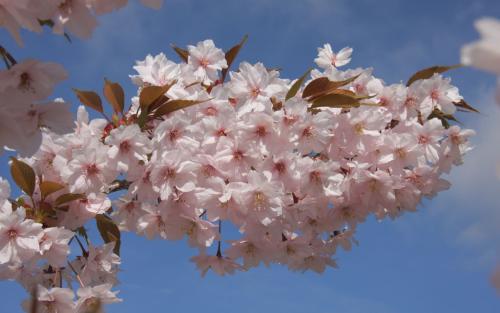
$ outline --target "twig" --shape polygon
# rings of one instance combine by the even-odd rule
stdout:
[[[76,276],[77,280],[82,288],[86,286],[85,285],[82,281],[79,275],[73,267],[69,261],[67,263],[73,272]]]

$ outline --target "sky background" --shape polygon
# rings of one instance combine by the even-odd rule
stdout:
[[[326,271],[323,275],[291,272],[278,266],[263,267],[224,278],[210,273],[203,279],[189,258],[197,253],[184,242],[151,241],[125,233],[122,246],[121,304],[109,306],[110,313],[188,312],[220,313],[224,312],[403,313],[437,312],[442,313],[500,313],[500,299],[489,284],[490,274],[500,258],[500,182],[497,170],[500,159],[500,110],[493,100],[495,77],[466,67],[448,73],[467,101],[481,110],[481,114],[463,114],[459,116],[465,125],[476,130],[478,134],[472,141],[476,148],[465,159],[465,164],[455,169],[448,179],[453,183],[451,189],[424,203],[416,213],[407,214],[396,220],[377,221],[372,218],[359,227],[357,235],[360,245],[347,253],[341,251],[337,256],[339,269]],[[349,0],[220,0],[214,1],[166,0],[160,12],[144,8],[133,1],[124,9],[103,17],[92,38],[86,42],[75,38],[69,44],[61,35],[23,33],[25,47],[19,48],[4,30],[0,30],[0,42],[20,60],[31,57],[63,63],[71,76],[59,87],[55,94],[71,102],[76,110],[77,99],[69,91],[73,88],[101,90],[104,77],[122,83],[129,98],[137,92],[128,78],[135,60],[142,60],[149,53],[165,52],[170,58],[177,59],[169,47],[170,42],[183,47],[211,37],[220,48],[228,49],[248,33],[250,37],[238,60],[261,61],[267,66],[283,68],[281,77],[298,78],[313,62],[317,48],[328,42],[337,50],[345,46],[354,47],[353,59],[349,67],[374,67],[374,74],[389,83],[406,81],[411,74],[424,67],[459,63],[460,46],[479,38],[473,26],[474,20],[485,15],[500,18],[500,1],[451,0],[447,1]],[[19,302],[27,296],[16,283],[0,282],[0,312],[20,312]],[[5,164],[0,170],[0,176],[8,176]]]

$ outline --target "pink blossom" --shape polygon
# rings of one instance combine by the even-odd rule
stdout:
[[[0,216],[0,264],[10,262],[21,262],[26,261],[40,251],[40,247],[38,238],[42,230],[42,225],[26,218],[26,216],[24,208],[20,208],[10,213],[2,213]]]
[[[117,292],[111,291],[112,285],[107,283],[91,287],[83,287],[77,290],[78,301],[76,303],[75,313],[88,313],[92,312],[99,313],[104,313],[102,305],[114,303],[123,301],[116,296]]]
[[[208,85],[218,79],[217,72],[227,67],[227,64],[224,53],[221,49],[215,47],[213,40],[206,40],[197,44],[197,46],[188,46],[189,55],[188,60],[188,64],[192,65],[194,69],[194,74],[196,78],[201,80],[202,83]]]
[[[53,227],[49,228],[45,228],[40,236],[39,242],[40,246],[40,251],[44,258],[48,260],[51,265],[57,267],[64,267],[66,263],[66,260],[70,252],[69,243],[70,239],[73,237],[74,233],[64,228],[60,227]]]
[[[37,301],[37,312],[42,313],[51,313],[55,312],[60,313],[74,313],[75,305],[73,300],[74,296],[74,292],[68,288],[62,288],[56,287],[48,289],[41,285],[37,285]],[[31,300],[25,302],[25,308],[26,312],[31,312]]]
[[[342,66],[347,64],[350,62],[353,49],[349,47],[342,48],[338,53],[334,53],[330,44],[325,44],[322,48],[318,48],[318,56],[315,60],[316,64],[320,67],[324,69],[330,69]]]
[[[244,270],[241,266],[232,260],[226,257],[220,256],[213,256],[201,254],[193,257],[192,256],[191,261],[197,264],[195,265],[200,269],[202,276],[206,276],[205,275],[210,268],[219,275],[223,276],[226,274],[233,274],[235,270]]]

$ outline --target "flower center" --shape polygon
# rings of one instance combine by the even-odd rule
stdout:
[[[205,114],[208,116],[213,116],[217,115],[218,111],[217,109],[211,106],[207,108],[206,107]]]
[[[283,161],[279,161],[279,162],[274,164],[274,167],[277,172],[281,174],[285,172],[286,170],[286,166],[284,162]]]
[[[217,130],[215,134],[215,135],[219,137],[226,136],[227,136],[227,135],[224,128],[221,128]]]
[[[309,126],[305,128],[302,132],[302,137],[306,137],[308,138],[313,136],[312,127],[313,126]]]
[[[241,150],[237,150],[233,152],[233,158],[238,161],[242,160],[244,156],[243,152]]]
[[[202,58],[199,62],[199,63],[201,67],[206,68],[209,64],[210,66],[210,63],[208,59],[204,58]]]
[[[20,77],[19,88],[28,91],[31,87],[32,79],[29,74],[30,73],[24,72],[20,75]]]
[[[416,105],[416,99],[414,97],[408,96],[406,99],[404,104],[405,106],[410,108],[411,107],[415,107]]]
[[[89,166],[88,164],[86,170],[87,176],[91,176],[95,175],[99,173],[99,170],[96,164],[90,164]]]
[[[321,183],[321,173],[318,171],[312,171],[311,173],[310,171],[309,177],[311,182],[317,183]]]
[[[336,65],[336,55],[333,55],[331,58],[331,65],[335,67]]]
[[[125,141],[121,142],[119,147],[120,151],[124,153],[128,153],[130,151],[131,145],[129,142],[130,141]]]
[[[212,165],[208,164],[207,164],[202,167],[202,173],[203,173],[205,177],[210,177],[215,176],[216,172],[216,170]]]
[[[365,91],[365,86],[361,84],[358,83],[354,85],[354,90],[355,88],[356,93],[361,93]]]
[[[170,178],[174,178],[176,175],[175,170],[172,168],[169,167],[164,170],[164,177],[168,179]]]
[[[18,235],[17,230],[13,229],[11,229],[7,231],[7,235],[10,240],[16,239]]]
[[[431,95],[430,96],[432,100],[436,101],[438,100],[440,95],[438,90],[437,89],[433,89],[431,92]]]
[[[356,134],[361,135],[363,134],[363,130],[364,128],[362,123],[358,123],[354,125],[354,129]]]
[[[265,137],[267,133],[266,127],[264,126],[259,126],[257,127],[255,132],[258,137]]]
[[[250,93],[252,98],[257,98],[257,97],[261,92],[260,88],[256,87],[255,87],[251,89]]]
[[[254,193],[254,202],[255,206],[260,207],[265,202],[266,198],[263,192],[259,191],[258,191]]]
[[[418,138],[418,143],[421,144],[428,144],[430,141],[428,137],[423,135],[420,135]]]
[[[395,153],[400,159],[404,159],[405,158],[407,153],[406,153],[405,149],[401,148],[397,148],[395,151]]]
[[[175,141],[180,137],[180,131],[178,129],[174,129],[169,132],[169,137],[170,141],[174,142]]]

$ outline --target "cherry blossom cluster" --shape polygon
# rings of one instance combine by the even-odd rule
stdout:
[[[22,42],[19,31],[22,28],[35,32],[41,32],[44,25],[50,26],[55,34],[63,35],[68,32],[80,38],[89,38],[98,24],[96,16],[109,13],[126,5],[129,0],[24,0],[0,0],[0,27],[5,27],[20,45]],[[163,0],[140,0],[145,5],[157,9],[161,7]]]
[[[101,304],[117,302],[116,292],[110,291],[120,259],[113,252],[114,243],[110,243],[100,247],[94,247],[90,245],[84,256],[79,256],[69,263],[67,259],[70,253],[70,243],[74,238],[74,234],[71,228],[60,225],[51,225],[43,215],[43,211],[48,209],[38,194],[33,197],[40,207],[35,207],[29,198],[23,206],[12,205],[9,199],[10,187],[6,180],[0,179],[0,276],[2,280],[16,280],[29,292],[33,292],[38,300],[36,312],[57,312],[68,313],[99,312],[94,310],[99,308]],[[77,301],[71,288],[61,288],[63,281],[70,287],[74,278],[70,275],[76,275],[81,284],[77,292]],[[26,301],[23,305],[27,312],[33,312],[31,301]]]
[[[45,100],[52,94],[55,84],[66,78],[66,71],[57,63],[44,63],[34,60],[27,60],[21,63],[14,64],[10,69],[0,70],[0,154],[4,147],[15,150],[24,155],[31,155],[37,151],[42,141],[42,134],[40,129],[47,128],[59,134],[71,132],[73,127],[72,116],[69,110],[70,106],[60,98],[53,101]]]
[[[350,250],[357,227],[369,216],[396,218],[406,211],[415,211],[423,198],[431,198],[451,185],[442,176],[461,163],[463,155],[470,150],[468,138],[474,133],[451,123],[457,110],[473,110],[460,96],[457,88],[440,74],[444,69],[431,68],[418,73],[406,84],[388,85],[372,75],[372,69],[339,70],[350,61],[352,49],[344,48],[336,54],[328,44],[321,48],[315,61],[318,67],[295,81],[280,78],[278,70],[268,69],[261,63],[242,62],[236,70],[228,71],[242,43],[225,53],[209,39],[185,49],[174,47],[183,61],[177,64],[162,53],[137,62],[132,80],[138,87],[137,96],[133,97],[127,110],[123,108],[123,92],[117,83],[106,82],[105,94],[114,111],[112,119],[90,119],[84,106],[80,106],[73,131],[62,135],[53,131],[53,127],[43,128],[41,148],[31,157],[12,161],[12,174],[25,195],[11,199],[9,185],[4,180],[0,185],[0,277],[16,280],[30,292],[35,289],[39,307],[59,312],[86,312],[92,308],[119,300],[111,289],[118,281],[120,231],[131,231],[150,239],[185,240],[200,252],[192,260],[204,275],[210,269],[221,275],[273,263],[285,265],[291,270],[323,272],[326,267],[336,267],[334,256],[338,248]],[[78,97],[87,106],[102,112],[101,100],[96,93],[76,90]],[[84,225],[95,219],[105,245],[96,247],[89,239]],[[224,232],[225,224],[237,227],[239,234]],[[32,86],[37,86],[46,78],[33,76]]]
[[[66,78],[67,74],[61,65],[48,62],[44,63],[33,59],[29,59],[19,63],[13,57],[4,47],[0,46],[0,55],[7,66],[6,70],[0,70],[0,154],[6,148],[10,150],[15,150],[25,156],[33,154],[40,146],[42,135],[40,128],[47,128],[59,134],[71,132],[73,124],[69,109],[63,100],[59,98],[54,101],[47,100],[52,93],[55,85]],[[66,31],[81,38],[89,38],[97,24],[96,15],[108,13],[127,4],[128,0],[48,0],[44,1],[36,0],[0,0],[0,26],[7,29],[20,45],[22,42],[19,31],[22,28],[32,31],[41,32],[44,25],[50,26],[54,33],[67,35]],[[146,5],[158,9],[162,4],[162,0],[141,0]]]

